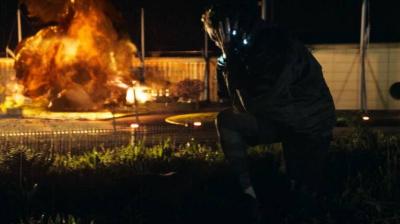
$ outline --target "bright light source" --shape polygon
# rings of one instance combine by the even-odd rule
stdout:
[[[145,103],[149,101],[151,97],[151,89],[149,87],[138,85],[137,84],[134,88],[134,92],[137,100],[139,103]]]
[[[198,121],[197,121],[192,124],[196,127],[198,127],[202,126],[202,122]]]
[[[236,36],[237,32],[236,30],[233,30],[232,33],[233,36]]]
[[[362,120],[367,121],[371,120],[370,119],[370,117],[366,115],[363,115],[362,118]]]
[[[246,45],[248,44],[248,40],[247,39],[243,39],[243,44]]]
[[[126,98],[126,102],[130,104],[133,104],[135,101],[135,97],[134,88],[130,87],[127,89]]]
[[[133,129],[135,129],[139,128],[139,124],[137,123],[133,123],[129,126]]]
[[[136,85],[136,86],[128,88],[126,94],[126,102],[129,104],[134,104],[136,100],[140,103],[145,103],[150,100],[151,93],[151,89],[148,87]]]
[[[123,89],[127,89],[130,87],[120,79],[116,78],[118,79],[113,80],[110,82],[111,84]]]
[[[221,56],[217,58],[217,64],[220,66],[224,66],[225,64],[225,60],[224,56]]]

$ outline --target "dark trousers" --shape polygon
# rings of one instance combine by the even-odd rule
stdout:
[[[233,171],[238,177],[242,188],[245,189],[251,185],[247,162],[247,147],[260,144],[269,144],[278,142],[282,142],[286,171],[288,175],[300,185],[306,186],[313,191],[319,191],[323,177],[323,170],[331,139],[331,130],[327,130],[322,133],[316,134],[307,134],[294,131],[282,124],[279,124],[267,119],[260,119],[248,113],[236,113],[229,109],[219,113],[217,117],[216,122],[220,143],[226,158],[230,164]]]

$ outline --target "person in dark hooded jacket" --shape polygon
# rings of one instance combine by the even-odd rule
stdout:
[[[216,120],[217,128],[222,149],[233,170],[238,177],[244,193],[256,199],[248,170],[246,150],[249,146],[282,142],[287,174],[299,185],[306,186],[313,191],[318,191],[321,183],[323,166],[332,137],[332,131],[336,121],[334,104],[329,90],[323,77],[322,68],[307,47],[277,26],[257,18],[254,8],[249,8],[248,4],[213,6],[204,13],[202,19],[205,29],[213,41],[222,50],[222,55],[218,60],[217,72],[221,96],[228,96],[233,104],[230,108],[219,113]]]

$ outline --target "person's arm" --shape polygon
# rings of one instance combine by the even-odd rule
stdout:
[[[226,72],[226,64],[224,59],[223,56],[220,56],[217,60],[217,66],[216,70],[217,74],[217,92],[219,99],[223,101],[224,102],[229,101],[230,96],[229,91],[227,87]]]
[[[218,94],[219,98],[225,102],[230,102],[234,111],[239,112],[245,112],[246,108],[240,92],[237,88],[238,83],[238,71],[238,67],[232,65],[228,70],[227,65],[226,58],[222,57],[218,57],[217,70]],[[246,74],[241,74],[244,75]]]
[[[226,85],[225,78],[226,66],[224,58],[221,55],[217,60],[217,84],[218,90],[217,88],[218,97],[221,99],[225,99],[229,98],[229,93],[228,89]]]

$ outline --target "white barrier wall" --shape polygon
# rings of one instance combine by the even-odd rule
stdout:
[[[345,45],[315,45],[311,47],[313,53],[323,67],[324,75],[333,96],[337,110],[356,110],[360,108],[359,104],[360,84],[360,67],[359,50],[358,45],[353,44],[351,45],[343,44]],[[368,50],[366,62],[367,98],[367,103],[368,109],[379,110],[396,110],[400,109],[400,101],[390,97],[389,90],[392,84],[400,81],[400,44],[371,44]],[[145,65],[146,71],[146,78],[157,80],[163,80],[171,84],[175,84],[184,79],[195,79],[204,80],[205,76],[205,62],[203,58],[199,57],[151,57],[146,59]],[[2,87],[4,78],[15,77],[15,72],[13,68],[13,59],[0,58],[0,80]],[[218,102],[217,90],[216,67],[216,59],[212,58],[210,65],[210,99],[214,102]],[[205,99],[205,94],[202,94],[201,99]]]
[[[189,57],[191,58],[183,57],[149,57],[151,58],[146,58],[145,65],[146,76],[145,79],[150,80],[165,80],[171,83],[171,84],[175,84],[185,79],[198,79],[204,81],[205,77],[205,60],[200,57]],[[210,99],[213,103],[218,101],[217,90],[216,67],[216,59],[212,59],[210,63]],[[206,96],[205,91],[200,97],[201,100],[205,100]]]
[[[2,80],[3,78],[4,77],[15,76],[15,71],[13,65],[14,67],[14,60],[9,58],[0,58],[0,76]]]
[[[7,88],[6,88],[8,83],[12,80],[15,79],[14,60],[9,58],[0,58],[0,104],[4,102],[6,94]]]
[[[333,96],[337,109],[360,109],[360,62],[358,45],[317,45],[312,47],[313,53],[323,67],[325,78]],[[390,96],[389,90],[392,84],[400,81],[400,44],[370,44],[366,59],[367,103],[368,109],[377,110],[391,110],[400,109],[400,101],[395,99]]]
[[[318,45],[310,46],[314,55],[318,60],[323,68],[325,78],[333,96],[337,110],[356,110],[360,108],[359,98],[360,92],[360,68],[359,49],[357,44],[348,44],[336,45]],[[368,51],[366,61],[367,101],[368,109],[375,110],[391,110],[400,109],[400,101],[395,99],[390,96],[389,91],[391,85],[400,81],[400,44],[370,44]],[[203,58],[184,58],[162,57],[154,57],[146,59],[146,70],[155,75],[166,79],[172,83],[176,83],[186,78],[197,79],[204,80],[204,74],[205,64]],[[216,62],[215,58],[211,60],[210,73],[210,83],[211,101],[218,101],[215,68]]]

